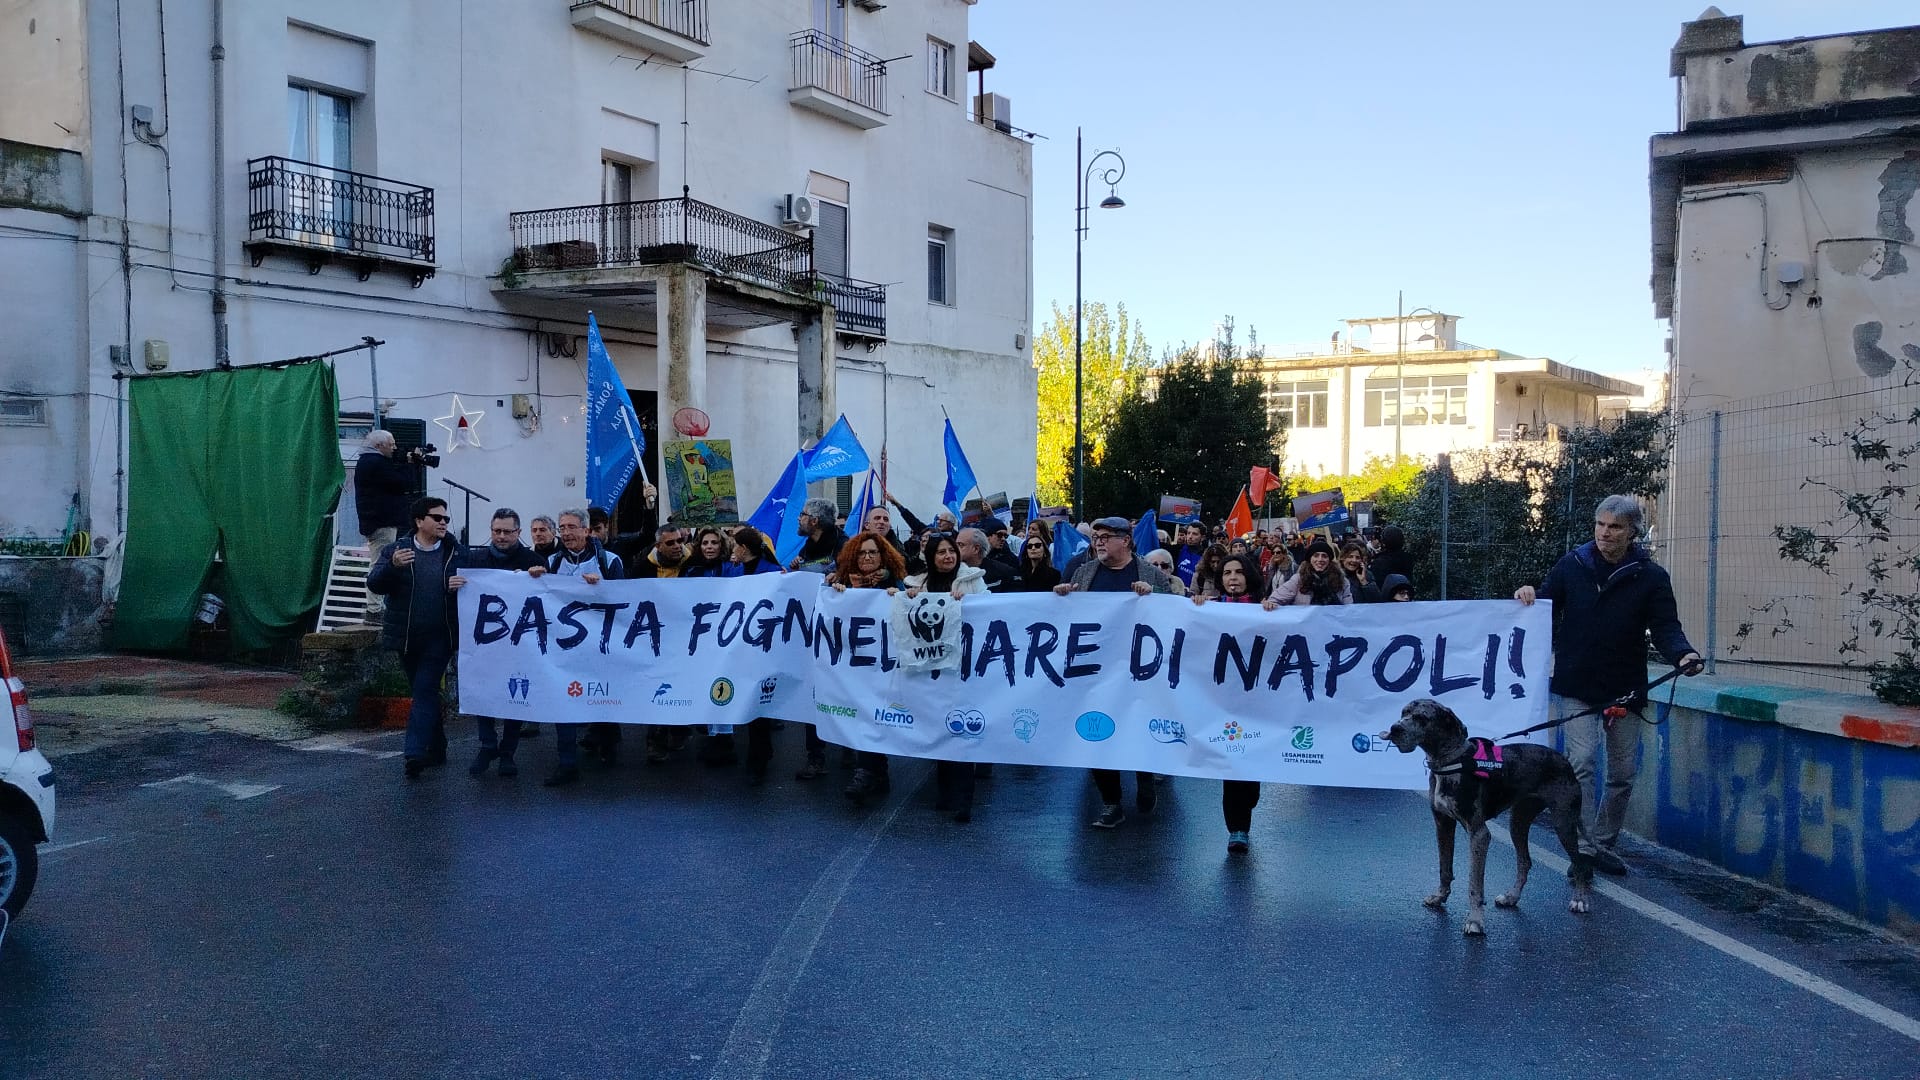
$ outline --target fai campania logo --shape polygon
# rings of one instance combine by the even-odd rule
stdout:
[[[1159,718],[1151,718],[1148,723],[1148,730],[1154,741],[1165,744],[1186,744],[1186,734],[1183,724],[1175,720]]]
[[[1314,744],[1314,729],[1310,726],[1295,726],[1292,730],[1291,743],[1294,749],[1304,751],[1312,749]]]
[[[1014,735],[1024,743],[1030,743],[1037,731],[1039,720],[1039,715],[1036,711],[1031,709],[1022,708],[1014,710],[1012,714],[1013,723],[1012,728]]]
[[[911,727],[914,723],[914,717],[907,707],[897,702],[885,707],[879,707],[874,710],[874,721],[884,725],[899,727]]]
[[[973,740],[983,738],[986,722],[985,717],[980,711],[973,709],[963,709],[950,711],[946,718],[946,726],[952,736]]]
[[[507,678],[507,689],[510,703],[527,705],[530,691],[530,679],[522,675],[514,674]]]
[[[576,698],[582,696],[585,692],[583,685],[578,681],[571,681],[566,690],[568,696]]]
[[[1115,722],[1109,715],[1098,711],[1090,711],[1082,714],[1075,720],[1075,730],[1082,739],[1089,742],[1100,742],[1112,737],[1116,730]]]
[[[725,706],[731,703],[735,696],[735,687],[731,680],[723,676],[714,680],[710,688],[710,701],[717,706]]]

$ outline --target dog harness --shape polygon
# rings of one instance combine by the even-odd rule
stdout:
[[[1484,738],[1473,738],[1468,741],[1468,753],[1447,764],[1430,768],[1434,774],[1463,773],[1471,761],[1473,776],[1478,779],[1488,779],[1504,768],[1503,748],[1492,740]]]

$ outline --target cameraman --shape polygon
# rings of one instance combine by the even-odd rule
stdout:
[[[357,460],[354,472],[354,491],[359,529],[368,546],[371,555],[397,540],[399,526],[405,521],[417,478],[413,454],[395,461],[395,438],[388,430],[374,429],[365,438],[366,449]],[[378,623],[384,611],[385,597],[370,593],[366,616],[369,623]]]

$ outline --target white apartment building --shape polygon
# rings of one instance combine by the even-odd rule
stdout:
[[[1323,345],[1267,347],[1260,358],[1244,361],[1265,381],[1268,412],[1288,429],[1283,467],[1287,473],[1315,476],[1358,473],[1374,458],[1410,457],[1431,460],[1438,455],[1509,441],[1552,440],[1560,428],[1600,423],[1602,398],[1641,398],[1641,386],[1545,358],[1526,356],[1460,341],[1455,330],[1460,317],[1439,312],[1346,320],[1347,330]]]
[[[444,447],[428,490],[462,507],[454,480],[526,515],[584,502],[585,323],[591,310],[648,429],[651,476],[679,409],[705,411],[713,438],[732,439],[743,518],[800,446],[845,413],[903,501],[932,510],[945,477],[938,421],[945,406],[985,486],[1023,493],[1033,485],[1036,377],[1031,365],[1031,149],[995,98],[976,123],[970,84],[994,59],[967,36],[972,0],[406,0],[15,0],[0,6],[0,462],[8,478],[0,535],[59,535],[77,498],[79,525],[110,537],[125,529],[125,385],[115,374],[253,364],[331,352],[375,339],[380,410],[398,436]],[[335,358],[348,466],[375,411],[375,368],[366,349]],[[436,419],[453,415],[456,394],[479,443],[451,449]],[[641,516],[623,499],[623,527]]]

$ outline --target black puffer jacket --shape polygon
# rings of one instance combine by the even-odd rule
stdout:
[[[1607,566],[1591,541],[1562,557],[1548,574],[1537,595],[1553,601],[1555,667],[1550,686],[1554,693],[1597,704],[1643,688],[1647,680],[1646,649],[1649,633],[1655,648],[1672,664],[1694,650],[1681,627],[1669,574],[1636,544],[1618,566]]]

